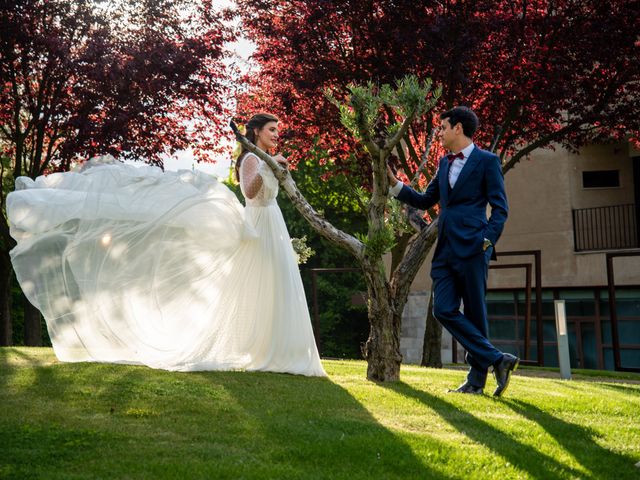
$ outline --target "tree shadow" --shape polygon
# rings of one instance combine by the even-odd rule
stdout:
[[[532,478],[546,479],[557,477],[560,473],[569,474],[576,478],[580,476],[582,472],[577,471],[563,464],[554,458],[532,447],[519,441],[516,436],[504,432],[485,421],[461,409],[457,406],[427,392],[419,390],[403,382],[384,386],[399,394],[411,397],[419,401],[434,411],[445,421],[454,428],[476,442],[486,447],[518,469],[526,473]],[[484,400],[492,401],[485,396]],[[453,393],[450,395],[463,395]]]
[[[47,347],[0,347],[0,391],[5,391],[8,387],[13,376],[21,368],[29,367],[35,370],[34,376],[37,376],[37,370],[42,367],[53,365],[57,360],[51,361],[36,358],[42,356],[39,352],[37,357],[31,353],[41,351],[43,352],[51,350]]]
[[[345,389],[329,379],[263,372],[200,372],[178,373],[138,366],[86,363],[57,363],[52,365],[31,367],[27,375],[20,375],[21,366],[0,365],[6,377],[3,387],[11,390],[0,393],[0,400],[11,398],[11,402],[3,403],[13,415],[0,422],[0,434],[5,440],[0,459],[0,478],[3,464],[13,469],[7,471],[19,476],[70,474],[108,477],[113,455],[127,466],[129,477],[188,478],[194,470],[203,478],[326,478],[329,471],[336,478],[390,478],[448,478],[415,453],[406,439],[379,423],[368,410]],[[425,449],[450,452],[453,447],[433,439],[428,439]]]
[[[83,362],[38,361],[39,354],[31,355],[34,350],[52,350],[42,347],[37,349],[13,348],[0,350],[0,401],[7,416],[0,418],[0,436],[2,443],[0,450],[0,478],[94,478],[83,466],[110,460],[106,456],[114,446],[132,442],[125,432],[120,433],[123,421],[131,420],[130,412],[137,413],[141,411],[135,409],[141,397],[137,385],[144,385],[151,375],[170,373],[154,371],[145,367]],[[144,465],[143,457],[138,460]]]
[[[418,457],[406,440],[380,423],[352,394],[329,378],[308,377],[278,373],[256,372],[239,374],[220,372],[197,372],[189,374],[211,384],[221,384],[242,410],[242,415],[251,420],[251,434],[259,443],[282,446],[261,459],[280,472],[279,478],[328,478],[328,471],[336,478],[367,478],[403,479],[410,478],[443,479],[449,477],[426,463],[427,459]],[[427,449],[434,451],[448,451],[451,447],[429,437]],[[246,393],[249,387],[257,394],[248,397]],[[258,455],[255,451],[248,451],[249,458]]]
[[[628,384],[616,383],[598,383],[598,386],[609,389],[618,391],[625,394],[633,394],[638,395],[638,399],[640,400],[640,385],[633,386]]]
[[[588,471],[593,478],[638,478],[638,470],[634,465],[635,461],[632,457],[623,455],[610,450],[600,445],[595,439],[600,435],[596,431],[590,428],[572,423],[554,416],[532,404],[521,400],[514,399],[505,402],[513,411],[539,425],[551,436]]]

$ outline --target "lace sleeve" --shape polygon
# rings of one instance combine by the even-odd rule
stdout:
[[[243,193],[246,198],[253,199],[259,192],[263,183],[262,178],[259,171],[260,163],[259,159],[254,155],[248,154],[243,158],[240,170],[240,180]]]

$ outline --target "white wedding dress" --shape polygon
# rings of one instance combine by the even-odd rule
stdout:
[[[195,171],[163,172],[158,167],[125,165],[107,156],[89,161],[79,172],[56,173],[33,180],[21,176],[6,203],[12,234],[18,244],[11,252],[12,264],[25,295],[44,315],[55,354],[60,360],[69,362],[90,361],[141,364],[168,370],[258,370],[318,376],[326,375],[318,357],[302,283],[290,238],[277,202],[278,183],[268,166],[256,158],[250,163],[260,168],[241,171],[241,188],[260,175],[263,184],[244,209],[230,190],[210,176]]]

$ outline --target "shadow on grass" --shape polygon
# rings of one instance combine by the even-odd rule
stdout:
[[[131,366],[87,363],[28,366],[6,364],[0,354],[1,381],[0,399],[6,414],[0,421],[0,436],[3,440],[0,456],[0,478],[123,478],[298,478],[303,479],[326,478],[364,479],[375,478],[447,478],[434,466],[428,465],[414,453],[407,441],[382,425],[346,390],[328,379],[269,373],[213,372],[176,373]],[[451,446],[429,438],[427,448],[447,452]]]
[[[618,391],[624,394],[634,394],[638,396],[638,399],[640,399],[640,385],[634,385],[634,386],[626,384],[616,383],[599,383],[599,386],[605,388]]]
[[[570,454],[595,478],[638,478],[638,470],[634,465],[634,459],[612,451],[600,445],[596,440],[598,434],[589,428],[565,421],[546,412],[534,405],[520,400],[509,400],[504,403],[516,413],[540,425],[564,450]]]
[[[515,437],[463,410],[457,406],[427,392],[418,390],[403,382],[384,386],[400,394],[414,398],[433,410],[444,420],[454,428],[476,442],[486,447],[532,478],[544,479],[555,478],[561,473],[565,475],[569,474],[578,479],[582,473],[563,464],[554,458],[537,450],[530,445],[522,443]]]
[[[259,477],[268,471],[262,471],[258,463],[270,464],[276,478],[400,478],[429,478],[440,479],[449,478],[417,457],[405,440],[379,423],[362,404],[346,390],[329,379],[272,373],[247,373],[237,374],[208,372],[191,374],[208,382],[217,383],[222,382],[226,390],[242,410],[242,416],[251,420],[251,436],[259,442],[257,448],[270,445],[264,454],[259,454],[250,445],[247,453],[248,458],[259,459],[251,473]],[[432,444],[429,448],[435,450],[447,450],[451,447],[431,439]]]
[[[10,381],[17,371],[24,368],[32,370],[34,377],[34,381],[38,382],[38,377],[41,371],[40,368],[51,365],[51,362],[41,361],[42,352],[47,351],[51,352],[51,356],[53,356],[52,348],[44,347],[30,347],[26,348],[14,347],[0,347],[0,392],[4,391],[10,383]]]
[[[0,402],[3,406],[4,415],[0,417],[0,478],[114,478],[143,476],[135,468],[144,469],[146,460],[144,453],[145,445],[156,441],[150,434],[149,439],[139,435],[140,428],[153,414],[153,408],[144,408],[148,403],[143,393],[159,374],[166,376],[168,372],[153,371],[145,367],[83,362],[76,363],[42,362],[39,354],[32,354],[36,349],[14,348],[0,348]],[[114,463],[123,463],[122,470],[114,469]]]

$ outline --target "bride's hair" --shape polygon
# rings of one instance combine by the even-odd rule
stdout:
[[[251,117],[245,126],[246,131],[245,136],[251,143],[256,144],[256,137],[255,130],[261,130],[268,122],[278,122],[278,118],[276,116],[266,113],[260,113]],[[249,151],[243,145],[235,165],[236,180],[240,181],[240,167],[243,159]]]

